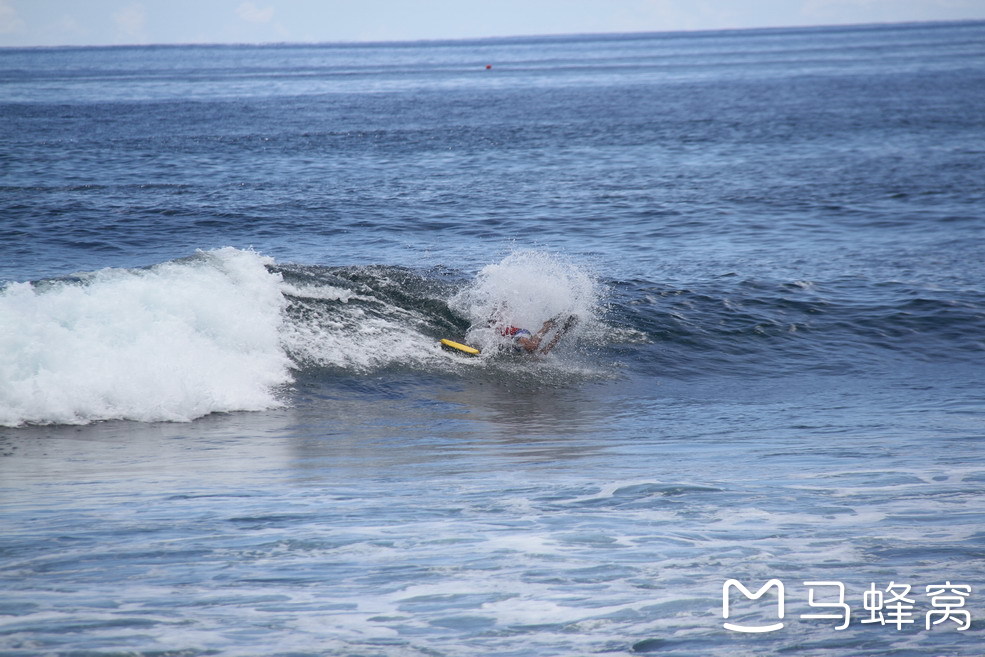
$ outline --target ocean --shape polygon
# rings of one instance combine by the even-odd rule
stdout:
[[[1,49],[0,57],[0,656],[202,656],[501,657],[656,654],[671,657],[980,657],[985,631],[985,22],[867,26],[402,43]],[[528,354],[503,332],[577,318],[549,353]],[[444,351],[442,337],[480,346],[477,358]]]

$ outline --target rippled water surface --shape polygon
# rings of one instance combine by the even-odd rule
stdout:
[[[985,461],[985,296],[982,250],[985,221],[985,25],[953,24],[375,45],[2,50],[0,54],[0,585],[0,655],[631,655],[979,656],[985,617]],[[579,319],[548,355],[531,358],[510,347],[488,318],[536,331],[545,320]],[[775,584],[756,599],[722,591],[733,578],[755,593],[772,579],[783,585],[783,616]],[[438,348],[445,336],[483,346],[472,360]]]

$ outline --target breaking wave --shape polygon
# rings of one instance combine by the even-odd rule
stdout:
[[[290,362],[279,343],[285,302],[280,290],[280,276],[266,270],[271,261],[255,253],[227,248],[143,269],[109,269],[65,279],[9,284],[0,292],[0,425],[13,426],[28,423],[76,424],[115,418],[149,421],[187,421],[213,412],[264,409],[278,405],[278,387],[290,382]]]
[[[478,288],[470,287],[466,276],[450,270],[417,271],[395,266],[336,267],[280,265],[256,252],[225,248],[141,269],[110,269],[59,279],[9,284],[0,291],[0,425],[89,423],[97,420],[186,421],[215,412],[268,409],[285,403],[287,389],[300,372],[361,374],[396,367],[448,372],[477,365],[440,351],[439,337],[461,338],[469,328],[469,317],[481,312],[464,301],[462,290],[481,290],[496,275],[480,275]],[[540,278],[554,305],[565,305],[563,268]],[[517,264],[508,257],[501,266]]]
[[[388,372],[474,377],[543,386],[610,377],[627,370],[650,378],[728,375],[759,376],[809,371],[843,374],[896,365],[902,360],[981,363],[985,354],[985,296],[979,290],[930,288],[910,283],[869,281],[755,281],[721,277],[682,288],[645,280],[606,280],[566,257],[538,251],[516,251],[472,274],[447,267],[416,269],[390,265],[340,267],[280,264],[255,252],[224,248],[145,268],[104,270],[58,279],[9,284],[0,290],[0,425],[85,423],[99,420],[188,421],[211,413],[267,409],[291,403],[292,388],[302,381],[325,382]],[[549,357],[532,359],[516,353],[489,323],[490,317],[534,331],[552,317],[571,315],[580,320]],[[442,352],[437,341],[447,337],[481,346],[482,356],[472,359]]]

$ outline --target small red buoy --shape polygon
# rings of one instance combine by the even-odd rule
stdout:
[[[492,65],[490,64],[488,64],[485,66],[486,70],[490,70],[492,67]]]

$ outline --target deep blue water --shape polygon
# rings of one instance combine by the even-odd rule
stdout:
[[[214,46],[0,50],[0,561],[0,655],[663,655],[979,656],[985,617],[985,22],[888,26],[352,45]],[[534,331],[551,316],[573,314],[581,320],[545,358],[517,355],[485,323],[493,310]],[[785,584],[784,628],[759,634],[727,630],[722,625],[778,623],[775,594],[751,601],[731,593],[732,616],[723,617],[723,586],[732,578],[755,590],[773,578]],[[905,585],[913,602],[902,624],[865,623],[872,585],[888,600]],[[949,616],[927,588],[947,584],[971,589]],[[808,602],[838,602],[836,582],[843,585],[850,623],[801,616],[833,611]],[[483,355],[470,360],[439,349],[443,336],[482,345]]]

